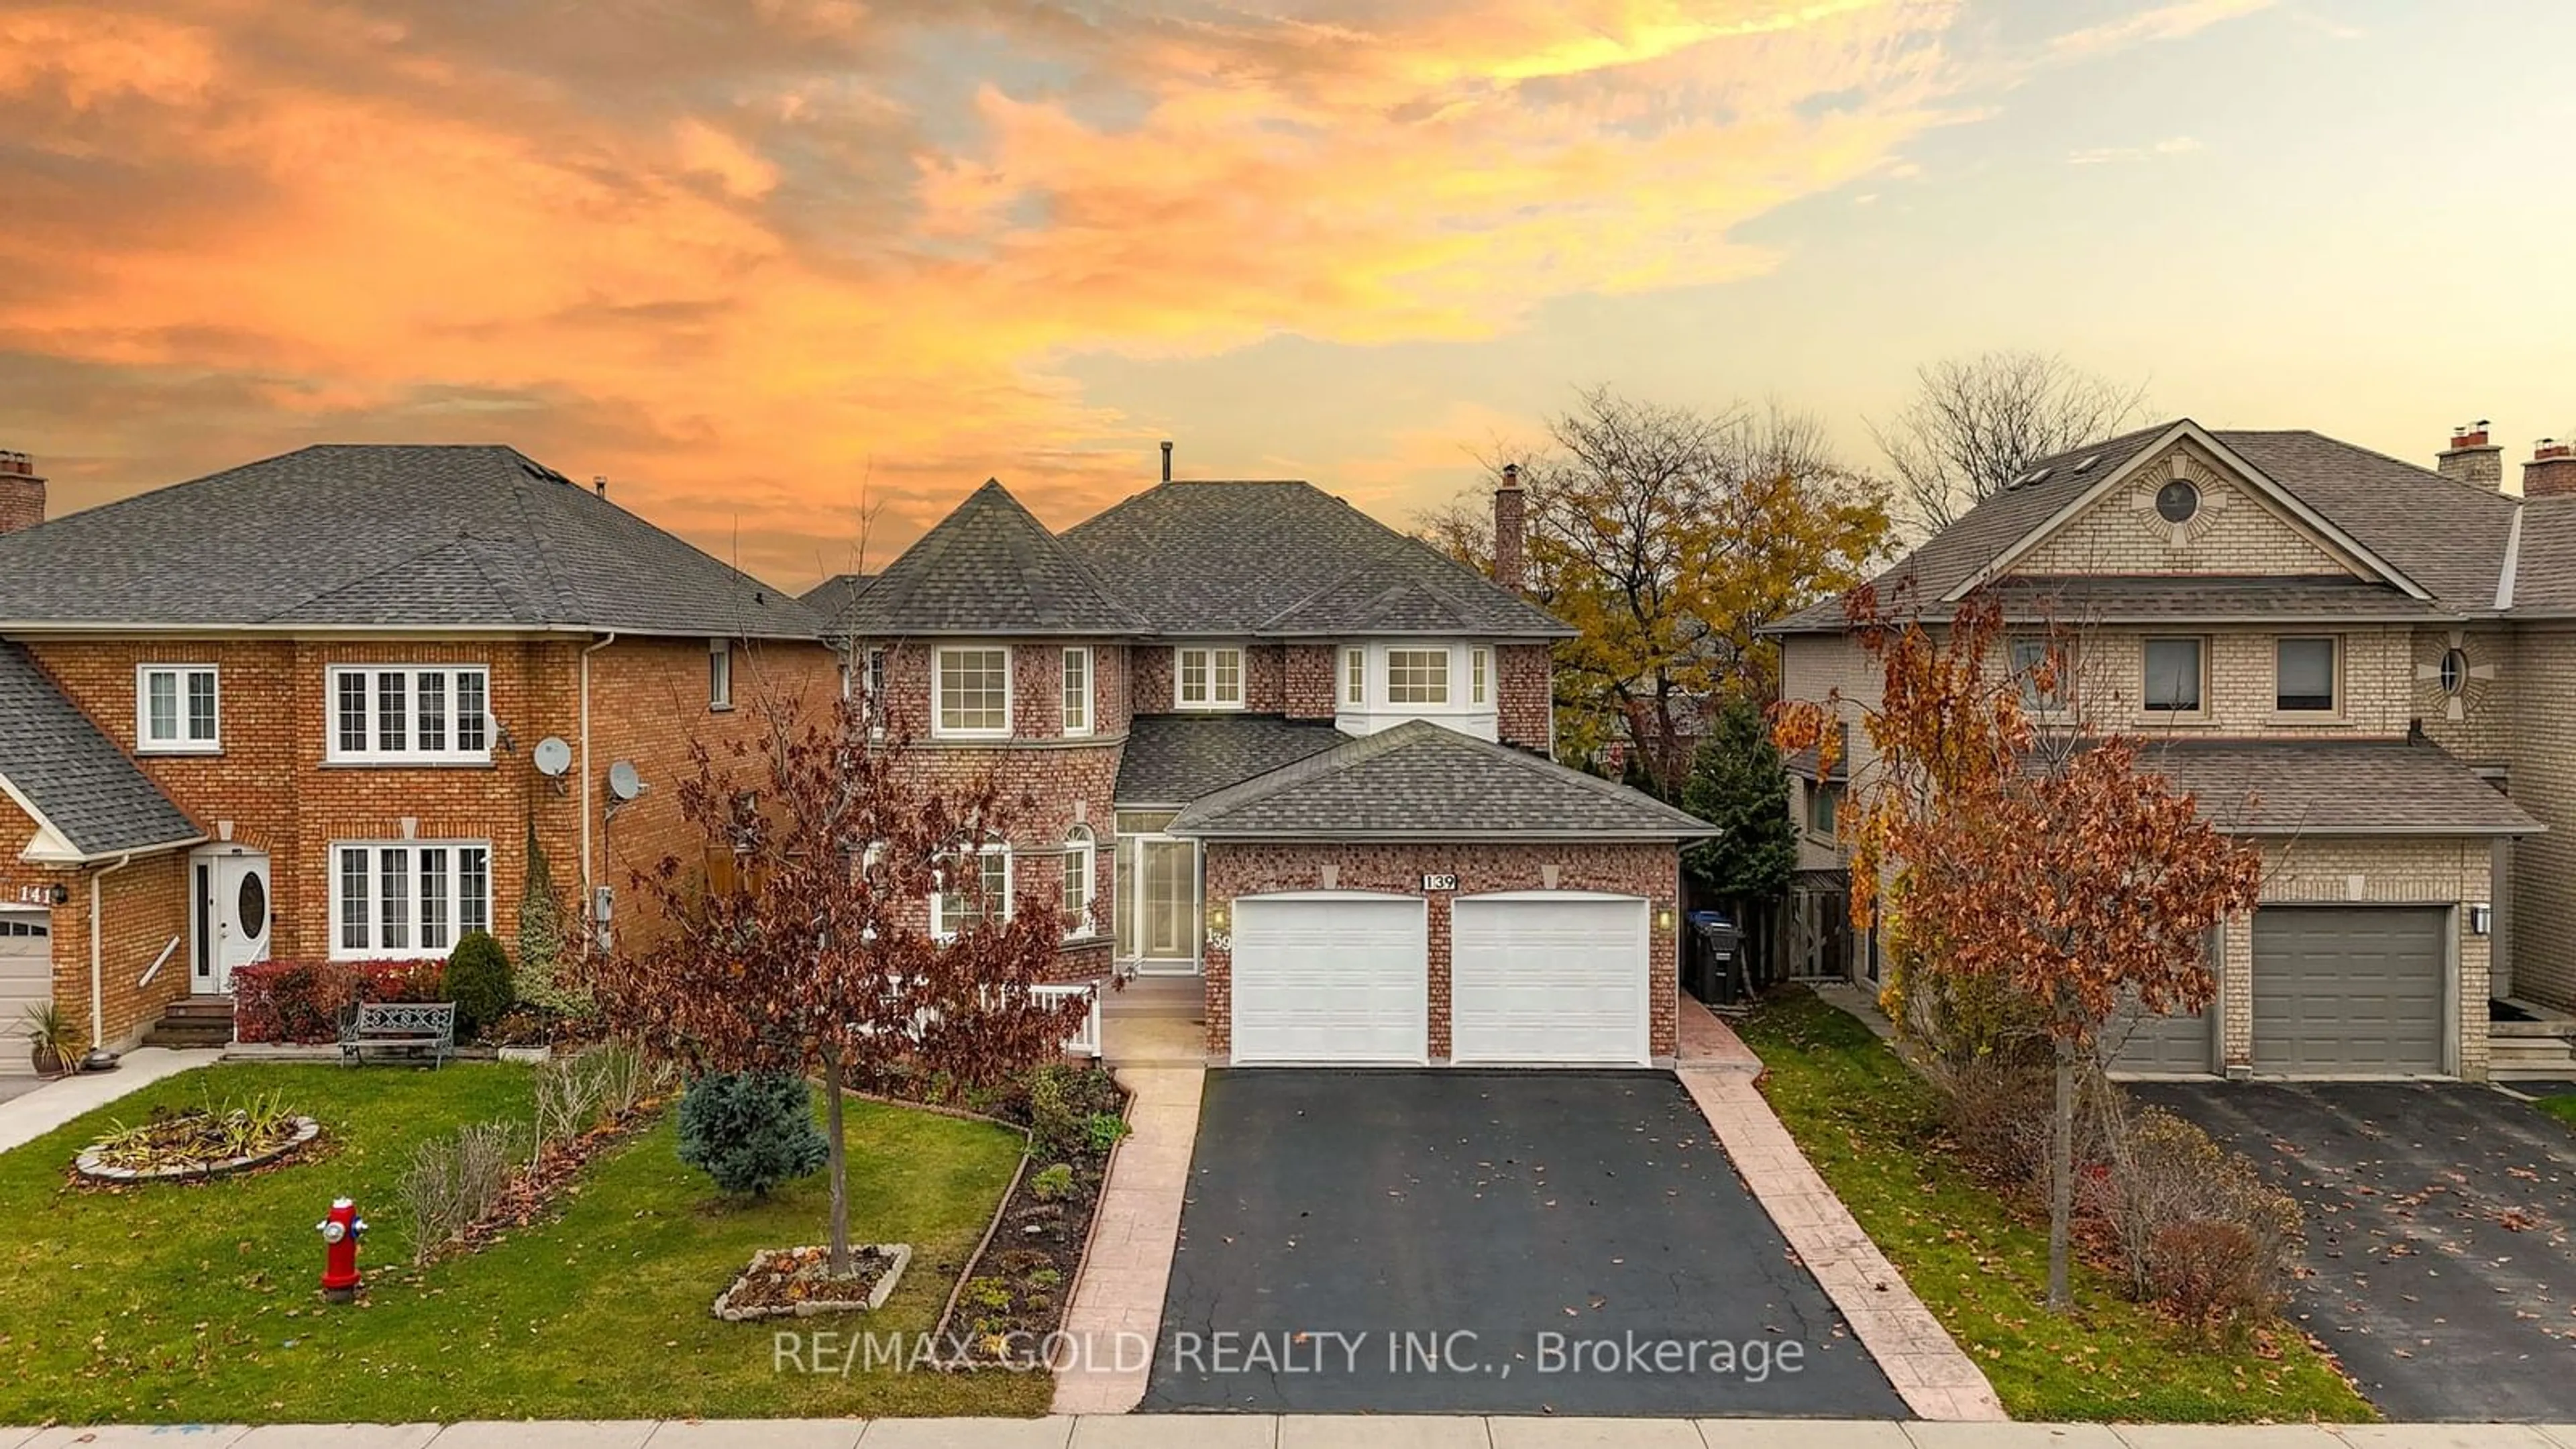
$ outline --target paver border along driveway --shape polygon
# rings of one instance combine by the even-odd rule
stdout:
[[[1898,1417],[1906,1408],[1739,1178],[1680,1082],[1661,1071],[1471,1071],[1221,1070],[1207,1074],[1196,1154],[1144,1410]]]
[[[2576,1133],[2515,1099],[2481,1086],[2441,1083],[2132,1083],[2135,1096],[2178,1112],[2258,1163],[2269,1180],[2295,1193],[2306,1212],[2308,1275],[2294,1294],[2293,1317],[2340,1359],[2366,1396],[2392,1420],[2576,1420],[2576,1169]]]

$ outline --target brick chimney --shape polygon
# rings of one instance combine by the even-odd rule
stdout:
[[[0,451],[0,535],[33,527],[45,521],[47,496],[46,480],[36,473],[31,458],[23,452]]]
[[[2473,425],[2454,429],[2449,448],[2438,455],[2437,470],[2444,477],[2489,490],[2500,491],[2503,483],[2502,448],[2489,442],[2489,422],[2481,420]]]
[[[1525,523],[1525,495],[1521,485],[1519,464],[1504,465],[1493,502],[1493,575],[1497,583],[1516,594],[1524,588],[1526,536]]]
[[[2524,465],[2523,492],[2526,497],[2576,496],[2576,444],[2545,438],[2536,447],[2533,459]]]

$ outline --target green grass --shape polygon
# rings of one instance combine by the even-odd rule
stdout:
[[[2537,1109],[2565,1123],[2576,1126],[2576,1094],[2562,1094],[2536,1100],[2533,1104]]]
[[[1938,1105],[1932,1090],[1858,1020],[1803,991],[1776,996],[1741,1024],[1742,1034],[1769,1069],[1764,1092],[1810,1160],[1942,1323],[1985,1372],[2011,1416],[2019,1419],[2172,1422],[2367,1420],[2377,1416],[2325,1358],[2293,1331],[2278,1334],[2274,1352],[2194,1345],[2148,1309],[2123,1299],[2109,1276],[2077,1264],[2073,1315],[2052,1315],[2044,1307],[2047,1253],[2044,1215],[2013,1202],[1943,1151]]]
[[[399,1421],[542,1417],[799,1416],[1044,1413],[1051,1387],[1044,1375],[900,1373],[882,1368],[816,1376],[773,1371],[772,1326],[723,1324],[708,1305],[757,1248],[822,1240],[828,1191],[819,1174],[753,1208],[723,1206],[705,1177],[677,1163],[669,1118],[588,1169],[556,1219],[416,1273],[393,1186],[417,1143],[466,1122],[529,1116],[529,1077],[521,1068],[459,1063],[438,1071],[267,1065],[225,1065],[166,1081],[0,1159],[0,1422]],[[913,1243],[917,1254],[894,1298],[878,1314],[785,1325],[885,1332],[931,1330],[952,1281],[1004,1192],[1020,1152],[1015,1136],[991,1125],[855,1102],[847,1117],[854,1237]],[[105,1193],[65,1186],[69,1158],[116,1118],[137,1121],[154,1106],[275,1089],[326,1126],[322,1159],[233,1180]],[[315,1226],[337,1194],[353,1195],[372,1226],[365,1245],[370,1290],[359,1306],[325,1306],[315,1290],[323,1252]]]

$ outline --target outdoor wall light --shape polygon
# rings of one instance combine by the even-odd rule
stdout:
[[[1672,928],[1674,920],[1672,907],[1668,904],[1657,904],[1655,915],[1656,926],[1660,930],[1668,930]]]
[[[1216,933],[1224,933],[1227,925],[1227,908],[1225,902],[1218,900],[1211,900],[1207,910],[1207,924],[1210,931]]]
[[[2467,908],[2469,933],[2473,936],[2484,937],[2490,934],[2492,926],[2492,905],[2487,903],[2470,903]]]

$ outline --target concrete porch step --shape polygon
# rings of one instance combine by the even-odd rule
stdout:
[[[142,1045],[178,1049],[226,1046],[232,1041],[234,1033],[234,1003],[230,997],[198,995],[175,1001],[145,1034]]]
[[[1102,994],[1103,1016],[1201,1021],[1204,1015],[1205,991],[1203,977],[1140,975],[1127,980],[1121,988]]]

